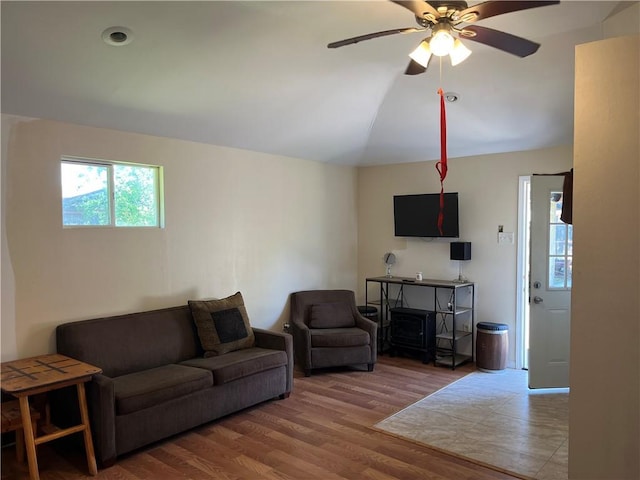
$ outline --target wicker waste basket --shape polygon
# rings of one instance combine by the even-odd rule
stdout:
[[[500,371],[505,369],[508,352],[508,325],[500,323],[482,322],[477,323],[476,350],[476,364],[477,368],[484,371],[493,372]]]

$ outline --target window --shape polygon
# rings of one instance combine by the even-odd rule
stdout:
[[[549,273],[548,284],[550,289],[571,289],[572,285],[572,225],[565,224],[560,219],[562,208],[562,192],[551,192],[550,197],[549,240]]]
[[[161,182],[162,174],[161,167],[155,166],[80,159],[62,158],[61,164],[62,208],[62,222],[64,227],[93,226],[138,227],[160,227],[162,214],[161,195]]]

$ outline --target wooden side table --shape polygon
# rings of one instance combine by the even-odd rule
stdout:
[[[97,475],[97,468],[90,428],[84,384],[91,379],[92,375],[103,372],[99,368],[60,354],[51,354],[0,363],[0,379],[2,391],[10,394],[18,398],[22,420],[23,430],[31,480],[39,480],[36,446],[78,432],[83,433],[89,472],[93,475]],[[37,438],[34,434],[28,396],[48,392],[72,385],[76,386],[82,424],[63,429],[53,429],[48,433]]]
[[[16,454],[18,462],[22,463],[24,460],[24,455],[25,449],[24,442],[23,425],[20,408],[18,399],[1,403],[1,433],[15,431]],[[31,406],[30,414],[34,435],[37,433],[37,421],[40,417],[40,413]]]

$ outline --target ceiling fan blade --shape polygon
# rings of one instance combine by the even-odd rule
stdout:
[[[462,38],[484,44],[493,47],[520,57],[526,57],[536,52],[540,46],[538,43],[500,31],[475,25],[464,27],[461,32]],[[465,35],[465,32],[472,32],[476,35],[470,36]]]
[[[404,73],[406,75],[417,75],[423,73],[427,70],[427,68],[418,63],[412,59],[411,59]]]
[[[328,48],[336,48],[341,47],[347,45],[358,43],[358,42],[371,39],[395,34],[405,34],[409,33],[422,32],[426,30],[412,27],[402,28],[390,30],[371,33],[338,41],[327,44]]]
[[[435,8],[425,1],[420,0],[404,1],[391,0],[392,2],[402,6],[407,9],[414,13],[415,16],[421,18],[425,18],[425,15],[429,13],[433,15],[436,19],[441,16]]]
[[[517,11],[533,8],[557,4],[560,4],[559,0],[553,1],[487,1],[467,8],[461,11],[457,14],[457,18],[461,18],[470,13],[477,13],[476,17],[465,21],[473,22],[494,16]]]

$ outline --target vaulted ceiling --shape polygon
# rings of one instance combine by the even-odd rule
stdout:
[[[2,38],[2,112],[227,146],[287,156],[351,165],[365,165],[438,159],[440,152],[438,88],[459,94],[459,101],[447,104],[449,157],[454,157],[533,149],[572,143],[573,132],[574,45],[603,39],[602,20],[625,5],[609,1],[572,1],[488,18],[477,23],[536,41],[542,45],[536,54],[522,59],[473,41],[466,44],[474,52],[464,63],[452,68],[448,60],[433,59],[426,74],[404,76],[409,54],[426,35],[419,33],[389,36],[330,50],[327,43],[379,30],[417,26],[412,12],[389,1],[347,1],[95,2],[1,2]],[[102,32],[113,25],[130,29],[134,41],[124,46],[110,46],[101,39]]]

